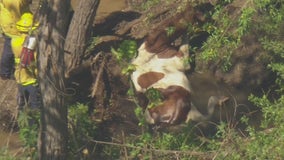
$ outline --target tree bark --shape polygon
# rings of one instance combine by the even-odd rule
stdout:
[[[65,60],[66,64],[65,65],[66,69],[65,76],[69,77],[72,71],[82,64],[83,59],[84,55],[85,52],[90,43],[92,28],[97,9],[100,2],[100,0],[85,0],[77,3],[78,5],[75,12],[74,13],[69,29],[66,39],[65,48]]]
[[[39,160],[60,160],[67,159],[67,137],[68,133],[67,126],[67,108],[64,104],[64,95],[65,91],[64,82],[64,42],[68,25],[68,18],[70,2],[69,0],[44,0],[39,15],[41,25],[38,36],[39,44],[38,60],[39,78],[39,83],[42,95],[43,106],[41,113],[41,127],[39,135],[38,147],[39,151]]]

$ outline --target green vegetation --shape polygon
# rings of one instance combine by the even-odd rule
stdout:
[[[37,156],[37,152],[36,152],[38,136],[39,124],[40,114],[38,110],[36,111],[29,111],[21,112],[19,115],[18,122],[20,130],[19,131],[19,136],[24,145],[25,149],[25,153],[24,153],[27,157],[36,158]]]
[[[149,105],[146,107],[151,108],[158,105],[162,102],[163,96],[161,93],[161,92],[154,88],[149,88],[145,93],[146,96],[149,101]]]
[[[122,73],[126,75],[128,75],[132,73],[135,69],[135,66],[129,64],[130,60],[137,55],[137,43],[135,41],[131,40],[124,40],[120,45],[118,49],[116,50],[113,48],[111,48],[111,50],[112,54],[116,57],[117,61],[122,68]]]
[[[259,41],[265,54],[260,61],[268,63],[267,69],[277,73],[277,78],[276,83],[278,87],[260,97],[253,95],[247,98],[260,108],[263,114],[263,119],[259,128],[255,128],[249,125],[249,121],[248,117],[242,117],[241,122],[248,124],[244,134],[240,134],[233,125],[223,122],[217,126],[218,130],[214,136],[207,139],[195,137],[190,134],[194,128],[186,127],[187,131],[182,131],[178,134],[172,133],[165,133],[149,134],[147,131],[140,136],[129,138],[129,152],[132,158],[153,159],[190,159],[200,159],[204,158],[215,159],[283,159],[284,155],[282,151],[284,144],[283,116],[284,112],[284,98],[283,94],[284,88],[284,28],[284,9],[283,2],[275,0],[257,1],[250,0],[245,2],[240,8],[239,12],[232,15],[230,15],[224,5],[235,1],[227,1],[216,6],[215,10],[211,14],[215,23],[209,22],[203,26],[203,30],[208,32],[210,36],[200,50],[195,50],[201,55],[197,57],[206,62],[214,62],[226,72],[230,69],[231,65],[230,59],[235,50],[243,43],[242,37],[252,34],[256,34]]]
[[[78,159],[78,157],[85,156],[91,152],[90,150],[89,152],[90,143],[94,136],[95,138],[96,136],[97,130],[97,126],[95,122],[91,119],[89,114],[88,111],[88,106],[83,104],[75,104],[77,105],[70,106],[68,109],[68,125],[69,139],[68,148],[70,155],[69,154],[70,159]]]
[[[249,125],[249,121],[248,117],[242,117],[241,121],[247,124],[244,134],[240,134],[232,125],[222,121],[217,127],[217,133],[209,137],[199,137],[194,134],[195,127],[190,124],[177,132],[150,133],[145,131],[146,126],[143,120],[142,108],[137,107],[136,114],[141,123],[141,135],[133,135],[125,139],[123,144],[105,144],[100,153],[109,159],[141,159],[145,160],[160,159],[166,160],[179,159],[187,160],[190,159],[214,159],[219,160],[228,159],[233,160],[246,159],[250,160],[261,159],[283,159],[284,137],[284,64],[284,2],[281,0],[249,0],[240,8],[239,13],[233,15],[229,15],[223,5],[235,2],[232,0],[227,0],[217,6],[211,14],[215,23],[207,23],[201,28],[209,33],[210,37],[198,52],[200,54],[199,58],[209,63],[213,61],[225,71],[229,70],[231,66],[230,58],[237,47],[241,45],[243,36],[250,34],[257,34],[257,38],[261,45],[267,56],[262,58],[270,63],[267,68],[277,74],[276,82],[277,87],[269,92],[259,97],[252,95],[248,97],[250,101],[260,108],[263,114],[263,119],[259,128],[255,128]],[[89,118],[87,107],[81,104],[69,107],[69,143],[70,157],[77,157],[77,159],[87,159],[85,156],[96,146],[91,145],[93,137],[98,133],[97,124]],[[124,74],[129,75],[135,68],[135,66],[129,66],[129,60],[136,55],[137,45],[135,42],[126,40],[122,44],[119,50],[112,49],[120,64],[123,69]],[[33,128],[22,128],[20,132],[24,140],[24,144],[28,147],[34,147],[36,136]],[[6,154],[6,149],[0,150],[0,159],[14,160],[15,158]],[[151,92],[150,97],[160,98],[156,92]]]

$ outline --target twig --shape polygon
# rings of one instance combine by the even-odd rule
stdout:
[[[98,72],[94,86],[93,85],[92,90],[91,97],[95,97],[97,92],[100,80],[101,79],[105,64],[105,58],[104,56],[102,63]],[[99,57],[102,53],[101,51],[100,53],[98,53],[96,57],[95,56],[94,60],[97,61]]]
[[[128,160],[127,147],[123,147],[124,152],[125,160]],[[125,142],[125,135],[123,130],[122,132],[122,140],[124,144]]]
[[[92,140],[90,141],[96,143],[100,144],[116,146],[121,147],[137,149],[142,150],[149,152],[155,152],[169,154],[181,154],[194,156],[201,157],[208,159],[210,159],[217,153],[213,152],[205,152],[191,151],[187,151],[171,150],[154,149],[145,148],[134,146],[129,145],[125,144],[110,142],[96,140]]]

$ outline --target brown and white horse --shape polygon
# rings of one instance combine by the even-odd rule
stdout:
[[[213,113],[216,106],[220,106],[229,98],[224,96],[211,96],[208,101],[207,109],[208,113],[205,115],[201,114],[196,107],[192,104],[190,83],[185,73],[190,67],[188,61],[189,55],[187,45],[182,45],[179,50],[169,47],[161,52],[154,53],[147,51],[147,43],[143,43],[138,50],[138,56],[131,63],[136,66],[136,70],[132,73],[131,78],[137,93],[144,94],[148,89],[153,88],[159,91],[163,97],[162,102],[153,107],[149,108],[145,105],[145,115],[146,121],[150,124],[158,124],[162,123],[173,124],[179,124],[190,120],[197,121],[204,121],[209,119]]]
[[[152,108],[151,109],[147,108],[145,112],[147,122],[152,124],[161,123],[178,124],[186,120],[189,111],[191,107],[190,93],[191,91],[188,79],[184,72],[190,68],[190,66],[187,62],[189,55],[187,51],[178,50],[178,51],[170,47],[162,52],[158,53],[152,53],[147,50],[147,44],[143,43],[140,47],[138,51],[138,56],[131,63],[136,66],[136,70],[132,73],[131,78],[133,82],[135,88],[137,92],[144,93],[151,88],[157,89],[161,93],[163,98],[163,102],[159,105]],[[181,48],[186,48],[186,46],[182,46]]]
[[[193,24],[205,21],[202,13],[191,6],[188,6],[186,11],[174,17],[172,17],[165,21],[150,32],[138,49],[138,55],[132,61],[132,63],[137,69],[132,73],[131,78],[137,93],[142,96],[148,89],[153,88],[159,91],[163,97],[162,102],[151,108],[147,107],[147,102],[142,103],[145,108],[145,117],[147,122],[151,124],[167,123],[168,124],[179,124],[191,120],[200,121],[207,120],[212,114],[215,107],[221,104],[229,98],[225,97],[220,97],[214,96],[209,98],[208,105],[208,114],[204,115],[199,112],[196,107],[192,104],[190,83],[186,74],[185,73],[190,69],[190,65],[188,59],[189,58],[188,45],[181,45],[178,49],[171,45],[171,42],[176,38],[182,35],[187,29],[185,22]],[[175,27],[175,33],[169,36],[164,29],[169,26]]]

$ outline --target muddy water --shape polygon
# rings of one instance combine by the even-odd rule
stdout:
[[[97,13],[98,16],[105,16],[112,12],[117,11],[124,10],[122,9],[126,8],[126,5],[125,0],[101,0],[101,4],[100,2],[99,7]]]
[[[102,17],[106,16],[112,12],[116,11],[120,11],[124,9],[125,7],[126,9],[126,0],[101,0],[97,11],[97,16]],[[79,0],[71,0],[71,4],[74,9],[75,10],[76,10],[76,6],[78,6],[78,4]]]

